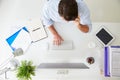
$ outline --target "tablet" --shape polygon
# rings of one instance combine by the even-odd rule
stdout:
[[[100,40],[100,44],[101,42],[104,46],[108,46],[112,41],[113,43],[113,41],[115,38],[111,32],[110,34],[110,30],[109,32],[105,27],[106,26],[101,26],[100,28],[96,33],[96,37],[98,40],[99,42]]]

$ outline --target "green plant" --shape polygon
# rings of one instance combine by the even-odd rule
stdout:
[[[35,67],[37,66],[33,66],[33,65],[32,61],[23,60],[25,61],[21,61],[21,65],[17,68],[17,76],[18,80],[32,80],[31,76],[35,76]]]

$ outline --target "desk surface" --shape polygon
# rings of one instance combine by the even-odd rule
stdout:
[[[62,75],[56,74],[60,71],[59,70],[55,70],[41,69],[36,71],[36,76],[32,78],[34,79],[32,80],[40,80],[38,79],[47,80],[53,79],[56,80],[60,79],[69,80],[89,80],[120,80],[120,78],[106,78],[101,75],[100,74],[100,65],[99,61],[101,61],[102,53],[101,55],[103,48],[102,50],[101,44],[98,43],[100,42],[97,42],[94,36],[94,34],[101,25],[105,25],[113,34],[116,38],[114,42],[112,44],[116,45],[120,45],[120,23],[93,23],[93,28],[91,33],[87,34],[85,34],[79,31],[72,23],[68,24],[64,24],[64,26],[58,23],[56,26],[58,25],[57,29],[58,31],[64,39],[65,40],[72,40],[74,44],[74,49],[72,50],[67,50],[55,51],[46,49],[47,43],[51,42],[51,39],[52,37],[49,31],[47,29],[49,37],[48,38],[41,41],[35,43],[31,45],[27,52],[24,53],[24,55],[17,57],[16,58],[20,61],[25,59],[29,60],[33,60],[34,64],[37,65],[44,62],[85,62],[86,64],[86,59],[88,56],[92,56],[95,57],[95,64],[91,65],[89,65],[91,69],[87,70],[69,70],[69,74],[67,75]],[[1,0],[2,4],[0,6],[0,11],[2,12],[0,15],[0,37],[4,38],[3,39],[8,37],[10,34],[12,32],[19,28],[20,28],[21,25],[24,26],[25,22],[32,19],[37,18],[37,20],[40,16],[40,12],[39,11],[42,7],[45,4],[40,4],[41,1],[43,3],[48,0],[38,0],[38,2],[35,2],[34,0],[34,4],[38,5],[40,6],[34,6],[32,1],[24,0],[24,2],[16,0],[8,1],[10,0]],[[9,80],[17,80],[15,76],[15,72],[10,72],[9,70],[8,75]],[[91,42],[95,42],[97,46],[94,48],[89,48],[88,45],[89,43],[93,43]],[[11,31],[11,26],[13,29],[15,25],[15,29]],[[29,3],[26,7],[26,2],[27,4],[29,1]],[[0,77],[4,77],[4,75],[1,75]]]
[[[36,75],[37,76],[33,77],[33,80],[43,79],[42,80],[54,79],[57,80],[55,79],[76,80],[74,79],[78,80],[80,79],[89,80],[87,79],[92,80],[116,80],[120,79],[120,78],[106,78],[102,75],[100,73],[101,63],[103,58],[100,57],[103,57],[103,49],[101,45],[96,39],[94,33],[98,30],[101,25],[105,25],[114,36],[115,34],[116,39],[115,40],[112,44],[113,45],[120,45],[120,30],[120,23],[93,23],[93,27],[91,33],[87,33],[87,34],[80,32],[72,23],[68,24],[67,23],[63,26],[62,24],[57,23],[55,24],[56,28],[60,34],[64,39],[65,40],[71,40],[73,41],[74,49],[72,50],[49,50],[49,47],[47,50],[48,43],[51,42],[52,37],[51,33],[47,30],[48,35],[49,37],[45,39],[32,44],[31,45],[27,51],[27,52],[24,53],[24,55],[17,57],[16,57],[19,61],[24,60],[32,60],[35,65],[39,65],[40,63],[53,62],[57,62],[55,63],[62,62],[70,63],[68,62],[75,63],[73,62],[78,63],[83,62],[91,68],[87,70],[82,69],[84,70],[66,69],[46,69],[37,69],[36,71]],[[86,62],[86,58],[88,57],[91,56],[95,58],[95,63],[91,65],[87,64]],[[15,73],[10,71],[8,74],[9,80],[17,80],[15,77]],[[89,49],[88,44],[92,42],[93,42],[97,45],[96,46],[95,48],[90,48]],[[62,70],[65,72],[64,70],[67,70],[70,72],[66,75],[67,74],[56,74],[62,71],[59,71]]]

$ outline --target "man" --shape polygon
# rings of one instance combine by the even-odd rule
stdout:
[[[43,9],[43,18],[42,16],[43,23],[47,28],[48,26],[48,28],[53,35],[54,36],[53,43],[56,45],[60,45],[63,40],[63,39],[59,34],[54,27],[54,22],[59,22],[70,21],[74,21],[75,25],[76,23],[76,28],[77,26],[79,30],[85,33],[89,32],[91,28],[90,14],[89,10],[83,0],[49,0],[45,5]]]

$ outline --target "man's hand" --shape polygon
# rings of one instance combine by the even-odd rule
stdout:
[[[59,34],[55,34],[57,35],[54,35],[53,42],[54,45],[60,45],[62,41],[64,41],[60,35]]]
[[[80,19],[81,18],[77,17],[74,22],[76,25],[77,27],[80,23]]]
[[[85,33],[89,32],[89,27],[86,25],[84,25],[80,24],[80,18],[78,18],[80,17],[76,18],[74,22],[75,22],[76,25],[79,29],[80,30]]]
[[[53,25],[49,26],[51,27],[48,27],[50,31],[53,35],[53,44],[56,45],[60,45],[63,40],[62,38],[57,32]]]

